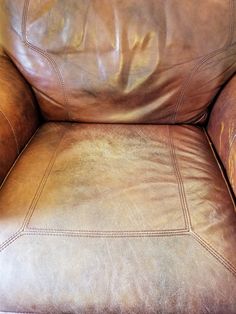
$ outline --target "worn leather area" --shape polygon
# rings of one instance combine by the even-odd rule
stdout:
[[[218,98],[212,110],[208,126],[208,131],[214,145],[227,172],[228,177],[235,195],[236,195],[236,129],[236,77],[234,76],[226,86]]]
[[[95,313],[104,314],[117,313],[128,314],[181,313],[216,313],[231,314],[235,313],[236,303],[236,277],[230,272],[190,236],[155,237],[135,238],[96,238],[64,237],[24,235],[1,253],[1,266],[4,270],[0,283],[0,304],[2,304],[1,310],[40,313],[77,313],[86,314]],[[8,262],[14,260],[14,267]],[[43,284],[47,279],[47,285]]]
[[[1,215],[0,226],[1,251],[0,256],[1,279],[0,284],[0,310],[16,312],[43,312],[56,313],[60,312],[85,313],[198,313],[236,313],[236,258],[234,249],[236,238],[236,219],[233,201],[203,129],[192,126],[117,125],[101,124],[46,123],[36,134],[17,162],[1,189],[0,198]]]
[[[220,88],[236,70],[235,57],[236,50],[235,39],[235,1],[203,0],[196,1],[182,0],[161,1],[151,0],[67,0],[65,5],[63,0],[54,0],[20,1],[8,0],[1,2],[1,16],[2,42],[11,57],[33,87],[43,114],[46,120],[58,120],[92,122],[129,123],[202,123],[206,120],[208,106]]]

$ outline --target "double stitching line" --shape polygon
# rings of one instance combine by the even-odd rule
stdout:
[[[99,236],[128,236],[126,237],[133,236],[156,236],[175,235],[179,235],[186,234],[186,229],[177,229],[155,230],[135,230],[131,231],[125,230],[111,230],[107,231],[89,230],[78,230],[60,229],[46,228],[48,229],[38,228],[28,228],[25,230],[33,233],[37,233],[39,232],[45,234],[49,233],[54,235],[58,234],[65,235],[71,234],[75,236],[77,235],[79,236],[83,236],[90,235],[94,237]]]
[[[235,267],[220,254],[206,241],[196,233],[195,232],[191,232],[191,234],[197,242],[203,246],[216,260],[224,266],[235,276],[236,276],[236,271]]]
[[[43,50],[30,43],[27,39],[26,28],[28,11],[29,9],[30,0],[25,0],[24,3],[22,19],[21,31],[22,35],[23,43],[29,48],[35,52],[36,52],[45,58],[52,67],[61,86],[64,100],[64,109],[67,110],[67,117],[70,121],[70,116],[68,106],[69,108],[69,101],[67,97],[66,91],[65,84],[63,80],[62,75],[54,59],[50,56]]]
[[[6,248],[16,240],[23,235],[22,234],[21,230],[20,229],[19,231],[18,231],[5,241],[1,244],[0,248],[0,252],[2,251]]]
[[[60,139],[54,152],[47,167],[40,183],[33,199],[29,209],[26,215],[22,225],[22,232],[27,227],[35,209],[37,202],[39,199],[41,195],[48,178],[55,162],[60,145],[63,140],[66,133],[66,129],[65,129],[62,134],[61,139]]]
[[[181,204],[184,216],[185,225],[188,231],[192,228],[190,216],[188,206],[186,197],[185,190],[181,174],[179,168],[177,159],[175,151],[175,148],[172,135],[170,126],[167,126],[168,132],[168,136],[169,142],[170,152],[172,163],[177,181],[179,194]]]
[[[40,231],[28,230],[24,231],[23,235],[32,235],[51,236],[72,237],[77,237],[81,238],[85,237],[90,238],[138,238],[159,237],[167,237],[180,236],[184,236],[190,234],[186,231],[174,232],[146,232],[148,233],[142,232],[134,232],[134,233],[122,231],[118,232],[103,232],[99,231],[95,233],[89,232],[67,232],[67,233],[59,231],[57,232],[53,232],[49,230],[47,231]]]

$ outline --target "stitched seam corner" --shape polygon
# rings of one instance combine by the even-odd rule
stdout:
[[[23,11],[22,20],[21,30],[23,43],[29,48],[35,52],[36,52],[45,58],[52,67],[61,86],[64,100],[64,109],[67,113],[67,117],[70,121],[69,105],[69,102],[66,91],[64,80],[55,60],[45,51],[34,45],[30,43],[27,39],[26,28],[28,13],[29,6],[30,4],[30,0],[25,0],[24,3]]]
[[[227,260],[218,252],[206,241],[195,232],[191,232],[191,234],[197,242],[205,248],[214,258],[226,268],[236,277],[236,270],[234,266]]]
[[[229,196],[230,196],[232,203],[234,208],[236,208],[236,206],[231,192],[227,181],[224,174],[222,170],[222,168],[219,162],[215,152],[212,146],[212,144],[210,140],[209,136],[205,128],[203,128],[204,133],[211,150],[215,160],[221,173],[223,179],[227,188]]]
[[[10,121],[1,109],[0,111],[1,113],[5,119],[8,123],[13,134],[13,136],[16,146],[17,156],[20,152],[20,150],[19,145],[15,131]]]
[[[38,201],[43,191],[45,185],[50,174],[56,159],[57,155],[60,145],[63,140],[66,133],[66,130],[64,130],[60,139],[52,156],[50,160],[42,178],[37,189],[33,198],[31,204],[23,222],[21,229],[24,230],[27,226],[28,225],[36,207]]]
[[[0,247],[0,252],[1,252],[14,242],[20,237],[24,234],[20,231],[17,232],[12,236],[5,241]]]
[[[24,219],[22,224],[18,231],[17,231],[0,245],[0,252],[4,249],[9,245],[15,241],[18,237],[22,236],[22,231],[23,233],[24,229],[29,222],[29,221],[33,214],[36,204],[35,202],[34,202],[37,197],[39,191],[42,193],[42,189],[41,191],[40,188],[43,182],[44,184],[47,182],[44,182],[45,175],[46,175],[49,168],[50,168],[51,171],[50,165],[54,158],[54,162],[55,161],[57,152],[61,142],[64,137],[66,130],[63,131],[61,138],[58,143],[54,153],[51,158],[43,176],[36,191],[28,211],[27,212]],[[18,160],[21,155],[25,150],[29,144],[32,140],[39,129],[38,129],[32,137],[21,153],[17,159]],[[49,171],[48,176],[50,173]],[[2,187],[1,185],[0,189]]]
[[[179,169],[178,163],[172,136],[170,127],[168,126],[167,125],[168,131],[168,136],[169,142],[170,152],[172,163],[173,169],[174,167],[175,176],[177,180],[179,196],[183,212],[184,215],[185,225],[188,230],[190,230],[192,227],[190,215],[187,201],[186,196],[185,190],[182,178],[181,173]]]

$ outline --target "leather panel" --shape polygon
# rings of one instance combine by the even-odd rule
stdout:
[[[236,133],[236,78],[235,75],[225,87],[217,99],[212,110],[208,126],[208,132],[216,150],[219,155],[224,166],[227,172],[230,183],[235,194],[236,195]]]
[[[57,151],[57,156],[53,164],[39,195],[33,205],[33,213],[28,226],[34,228],[51,228],[76,230],[121,231],[152,230],[185,229],[185,223],[180,201],[176,197],[178,190],[177,180],[173,175],[173,168],[169,150],[169,144],[168,139],[165,135],[168,129],[167,127],[158,128],[153,126],[123,125],[91,125],[75,124],[71,126],[65,125],[65,134]],[[164,182],[168,182],[168,191],[166,187]]]
[[[134,0],[97,0],[89,1],[68,0],[66,7],[63,0],[17,1],[1,1],[1,28],[5,30],[2,35],[3,44],[31,85],[37,90],[36,94],[42,113],[47,120],[64,120],[69,121],[123,123],[202,123],[206,120],[208,106],[220,88],[236,70],[235,57],[235,1],[178,1]]]

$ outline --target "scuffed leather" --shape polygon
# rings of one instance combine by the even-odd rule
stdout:
[[[236,76],[234,76],[222,91],[214,105],[210,118],[208,126],[208,131],[212,141],[225,167],[230,182],[236,196],[236,129]]]
[[[1,274],[0,287],[0,310],[39,313],[166,313],[236,313],[236,257],[235,253],[236,231],[236,218],[233,202],[204,131],[194,126],[109,125],[57,123],[46,123],[37,133],[15,166],[2,188],[0,194],[1,217],[0,222],[0,240],[1,244],[0,263]]]
[[[28,85],[9,58],[4,53],[0,47],[0,184],[4,179],[10,168],[23,148],[34,133],[38,126],[38,115],[34,98],[32,93]]]
[[[203,123],[206,119],[208,106],[220,88],[236,70],[235,56],[236,52],[236,32],[234,32],[236,11],[235,1],[224,1],[200,0],[196,1],[182,0],[161,1],[153,0],[66,0],[43,0],[39,1],[7,0],[1,2],[1,20],[2,38],[4,46],[14,58],[15,62],[34,89],[43,115],[48,120],[58,120],[91,122],[130,123]]]

